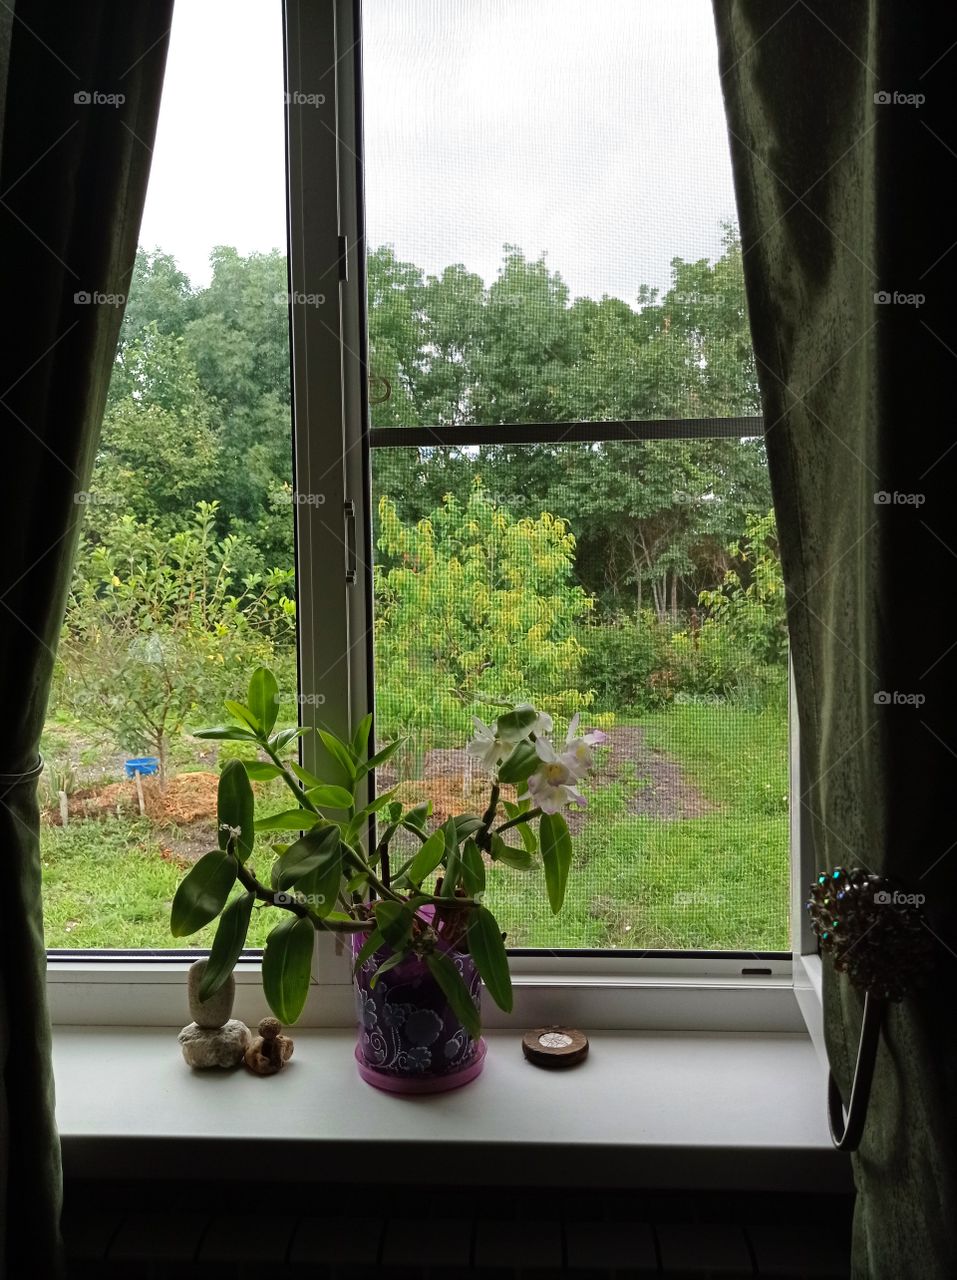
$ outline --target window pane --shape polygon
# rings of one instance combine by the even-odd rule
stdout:
[[[747,323],[729,155],[710,0],[597,0],[586,6],[575,0],[364,0],[365,158],[373,425],[507,424],[753,415],[759,411]]]
[[[459,812],[483,812],[489,779],[463,748],[472,732],[470,716],[494,719],[494,699],[530,700],[565,726],[574,712],[609,735],[589,785],[589,810],[570,818],[576,850],[565,910],[552,917],[539,878],[497,865],[489,870],[489,900],[512,946],[780,950],[788,948],[787,666],[782,583],[763,452],[756,441],[693,441],[498,449],[375,449],[372,482],[378,503],[376,586],[376,687],[379,736],[402,735],[408,743],[378,785],[402,784],[399,795],[410,804],[431,799],[438,822]]]
[[[130,286],[97,462],[88,494],[80,495],[81,541],[42,750],[46,767],[41,783],[46,940],[49,948],[208,946],[213,930],[177,941],[169,933],[169,901],[189,865],[217,843],[215,799],[218,767],[239,745],[200,741],[189,730],[223,722],[222,698],[242,696],[251,668],[265,659],[282,674],[289,700],[280,708],[281,723],[295,724],[293,524],[285,224],[282,33],[279,13],[250,0],[210,0],[177,8],[141,243]],[[285,807],[272,783],[260,788],[264,809]],[[134,777],[140,759],[143,810]],[[262,931],[255,917],[249,941],[258,942]]]

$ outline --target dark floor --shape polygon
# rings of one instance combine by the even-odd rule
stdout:
[[[453,1188],[454,1169],[444,1187],[431,1189],[256,1185],[139,1182],[120,1185],[79,1183],[68,1186],[64,1229],[71,1265],[70,1280],[241,1280],[301,1276],[324,1280],[421,1280],[494,1277],[498,1280],[551,1280],[558,1276],[589,1280],[634,1280],[638,1277],[787,1277],[793,1280],[842,1280],[848,1276],[851,1197],[740,1193],[540,1191],[500,1188]]]

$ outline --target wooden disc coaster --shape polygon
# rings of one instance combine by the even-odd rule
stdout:
[[[524,1057],[535,1065],[549,1069],[564,1068],[581,1062],[588,1055],[589,1043],[586,1036],[579,1030],[558,1026],[548,1026],[529,1031],[524,1035],[522,1043]]]

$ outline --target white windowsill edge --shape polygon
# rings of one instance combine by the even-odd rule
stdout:
[[[638,1032],[590,1031],[591,1053],[583,1065],[564,1072],[543,1072],[524,1061],[519,1028],[491,1031],[485,1070],[475,1083],[443,1095],[407,1098],[383,1094],[360,1081],[353,1058],[355,1032],[344,1028],[295,1030],[295,1056],[280,1075],[262,1080],[244,1072],[191,1072],[181,1059],[175,1027],[60,1027],[54,1033],[57,1111],[66,1175],[71,1178],[244,1179],[254,1167],[260,1179],[362,1182],[374,1169],[399,1182],[443,1182],[454,1168],[456,1181],[478,1184],[843,1191],[851,1188],[849,1161],[831,1147],[825,1115],[825,1076],[807,1033]]]

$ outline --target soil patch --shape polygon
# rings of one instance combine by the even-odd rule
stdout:
[[[624,790],[624,813],[667,821],[701,817],[716,811],[716,806],[702,794],[686,776],[677,761],[646,743],[642,727],[621,726],[607,730],[607,741],[599,752],[600,764],[590,781],[591,788],[620,783]],[[397,797],[407,805],[431,799],[436,822],[440,824],[452,815],[467,811],[481,811],[488,798],[488,778],[475,760],[463,749],[434,749],[426,753],[422,779],[401,784]],[[389,771],[383,770],[378,773],[379,790],[396,785],[397,778]],[[581,830],[586,814],[568,814],[572,831]],[[506,788],[506,798],[513,798],[513,789]]]
[[[646,743],[643,728],[636,726],[622,726],[610,729],[594,781],[602,787],[617,781],[624,781],[626,789],[625,811],[631,814],[669,821],[700,817],[715,812],[716,806],[701,793],[685,775],[677,761]]]

